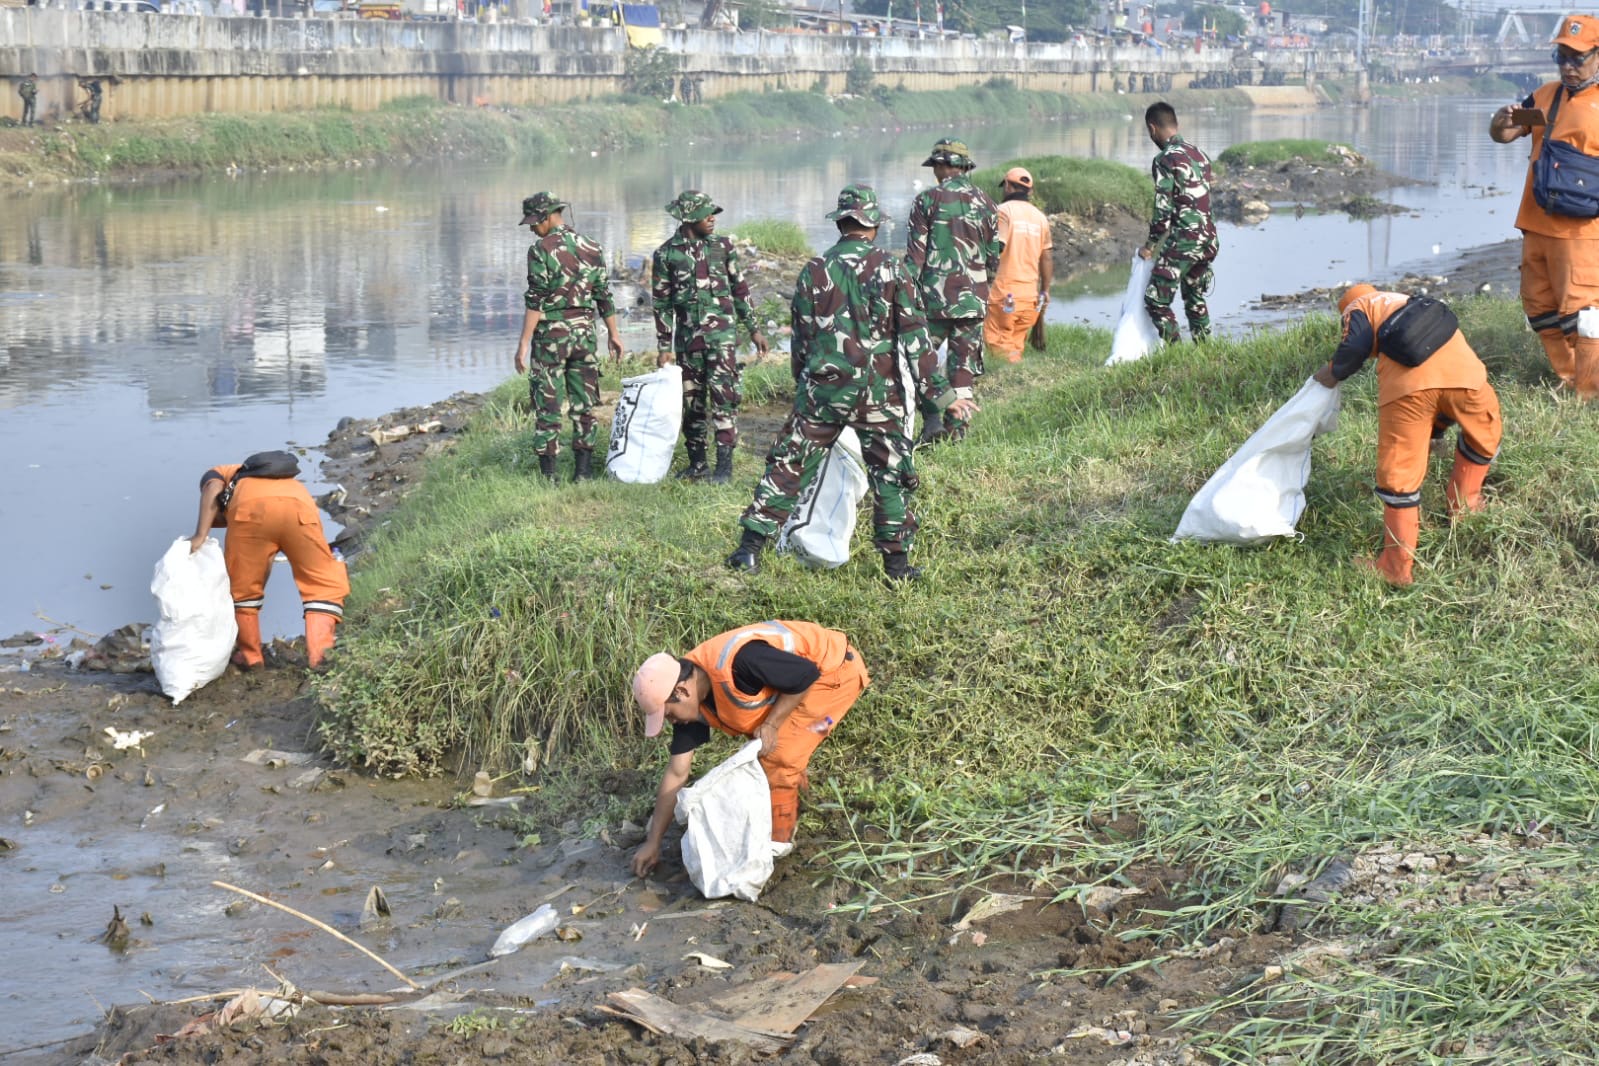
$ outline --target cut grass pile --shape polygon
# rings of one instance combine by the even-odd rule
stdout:
[[[1048,352],[993,369],[982,385],[983,412],[965,443],[919,453],[922,583],[889,590],[862,533],[854,562],[819,573],[778,557],[753,577],[723,569],[763,451],[758,441],[739,451],[735,485],[542,485],[509,384],[454,453],[439,460],[360,569],[336,666],[319,684],[328,742],[354,763],[392,771],[519,762],[531,749],[548,768],[590,781],[619,768],[647,780],[665,764],[664,746],[640,741],[627,681],[641,659],[764,617],[799,617],[845,629],[864,653],[875,683],[811,767],[821,800],[803,814],[802,836],[825,839],[818,866],[858,886],[860,905],[949,906],[953,892],[1002,878],[1072,905],[1092,886],[1124,884],[1143,868],[1184,870],[1169,910],[1120,913],[1114,931],[1158,946],[1136,966],[1271,922],[1269,897],[1283,875],[1384,845],[1445,859],[1392,898],[1320,912],[1318,930],[1349,949],[1250,980],[1180,1019],[1200,1050],[1228,1063],[1298,1062],[1591,1061],[1599,1045],[1591,1018],[1599,893],[1589,876],[1599,790],[1599,623],[1599,426],[1590,410],[1550,392],[1542,358],[1514,302],[1474,300],[1456,306],[1501,395],[1508,430],[1485,512],[1450,527],[1442,518],[1444,459],[1427,481],[1416,587],[1394,591],[1349,564],[1377,546],[1380,507],[1371,493],[1376,418],[1371,371],[1346,386],[1340,428],[1317,443],[1301,538],[1249,549],[1167,541],[1190,495],[1336,345],[1337,323],[1319,315],[1292,329],[1174,349],[1107,371],[1105,332],[1054,327]],[[777,359],[754,374],[769,393],[784,383]],[[630,805],[640,818],[652,794],[642,788]]]
[[[1118,206],[1139,217],[1147,217],[1153,205],[1153,184],[1147,173],[1127,165],[1107,160],[1051,156],[1011,159],[999,165],[972,171],[971,180],[998,200],[1000,180],[1011,167],[1021,166],[1029,170],[1034,179],[1033,203],[1047,214],[1068,213],[1080,215],[1091,214],[1105,205]]]

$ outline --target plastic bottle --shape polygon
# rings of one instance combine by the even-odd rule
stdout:
[[[499,936],[489,951],[490,957],[498,957],[514,953],[527,943],[554,930],[559,922],[558,913],[548,904],[543,904],[538,909],[509,926]]]
[[[1002,308],[1005,313],[1013,313],[1015,309],[1015,298],[1013,293],[1007,292],[1004,298]]]
[[[811,731],[823,735],[828,735],[835,721],[828,715],[821,721],[816,723],[809,727]]]

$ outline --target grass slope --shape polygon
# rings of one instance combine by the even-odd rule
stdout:
[[[1000,165],[972,171],[971,180],[997,199],[1000,180],[1011,167],[1024,166],[1034,177],[1033,201],[1045,214],[1068,213],[1091,216],[1104,205],[1116,205],[1139,217],[1147,217],[1152,207],[1154,191],[1152,182],[1146,171],[1113,161],[1056,156],[1038,156],[1010,160]]]
[[[1513,302],[1466,301],[1458,309],[1500,392],[1509,433],[1489,485],[1491,509],[1451,528],[1443,521],[1441,460],[1426,487],[1417,586],[1395,592],[1348,564],[1377,545],[1379,506],[1370,493],[1376,434],[1371,372],[1347,386],[1340,428],[1318,443],[1301,539],[1248,549],[1166,541],[1189,497],[1337,343],[1334,320],[1316,315],[1294,329],[1162,352],[1142,362],[1105,370],[1106,333],[1054,327],[1048,353],[994,368],[983,384],[984,411],[966,443],[921,454],[919,585],[887,590],[869,548],[839,571],[811,573],[782,558],[750,578],[723,569],[762,449],[741,450],[735,486],[538,485],[526,415],[514,412],[509,384],[456,452],[438,461],[360,570],[336,667],[319,682],[328,742],[355,763],[383,769],[431,769],[461,750],[467,766],[519,761],[528,752],[589,786],[611,769],[658,771],[665,749],[639,740],[626,682],[640,659],[755,619],[800,616],[847,630],[865,653],[875,684],[812,766],[826,801],[807,810],[801,832],[831,840],[817,861],[874,902],[930,900],[998,876],[1068,900],[1147,865],[1184,871],[1174,910],[1118,918],[1119,935],[1174,951],[1269,921],[1268,897],[1281,876],[1385,844],[1448,858],[1393,899],[1331,912],[1348,953],[1237,986],[1226,999],[1182,1018],[1198,1048],[1224,1062],[1445,1062],[1478,1055],[1496,1063],[1593,1060],[1592,959],[1599,942],[1599,892],[1588,875],[1598,794],[1599,430],[1590,410],[1550,393],[1540,355]],[[755,392],[782,389],[780,365],[754,371]]]

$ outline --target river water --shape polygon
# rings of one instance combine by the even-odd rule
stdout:
[[[842,184],[864,179],[877,185],[891,219],[906,218],[928,145],[945,131],[884,129],[867,135],[804,135],[758,143],[702,143],[617,155],[589,154],[511,165],[442,164],[245,175],[123,186],[84,186],[10,196],[0,226],[0,443],[6,480],[0,503],[0,635],[65,623],[94,634],[155,614],[148,586],[152,565],[172,540],[193,530],[198,478],[206,466],[289,445],[317,446],[342,416],[369,417],[506,380],[519,324],[527,231],[517,229],[520,197],[548,187],[574,203],[571,220],[617,258],[646,256],[674,225],[660,207],[685,186],[708,190],[725,206],[724,229],[754,217],[788,218],[804,226],[814,247],[826,247],[833,230],[823,217]],[[1184,134],[1215,156],[1233,142],[1311,136],[1353,144],[1384,168],[1424,182],[1389,194],[1407,212],[1370,221],[1281,211],[1257,227],[1224,226],[1212,307],[1221,331],[1245,330],[1265,319],[1246,305],[1260,296],[1444,265],[1460,250],[1508,238],[1525,167],[1525,147],[1494,145],[1484,133],[1495,100],[1426,100],[1355,109],[1184,114]],[[1153,151],[1139,122],[1001,124],[959,130],[983,164],[1031,154],[1094,155],[1144,167]],[[1125,278],[1125,266],[1053,303],[1050,320],[1111,324]],[[271,633],[299,633],[298,603],[286,567],[277,566],[263,621]],[[629,347],[653,346],[646,310],[629,315]],[[320,490],[312,455],[306,480]]]

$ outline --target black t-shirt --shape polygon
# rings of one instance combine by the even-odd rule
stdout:
[[[1345,380],[1358,371],[1372,354],[1376,338],[1370,320],[1364,312],[1357,309],[1348,314],[1346,333],[1331,360],[1333,376],[1340,381]]]
[[[751,640],[742,647],[733,659],[733,682],[738,691],[751,694],[766,688],[789,694],[801,692],[810,687],[820,676],[820,669],[810,660],[774,647],[764,641]],[[710,739],[711,727],[705,721],[686,724],[674,724],[669,750],[672,755],[692,752]]]

